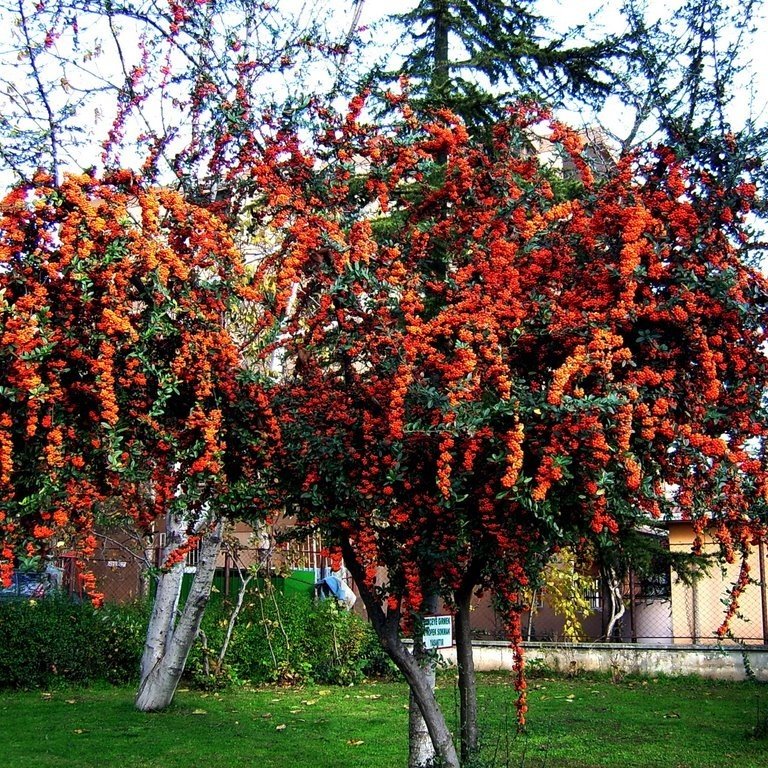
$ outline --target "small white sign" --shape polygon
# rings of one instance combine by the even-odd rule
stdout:
[[[427,649],[431,649],[448,648],[453,646],[452,627],[452,615],[437,615],[424,617],[424,643]]]

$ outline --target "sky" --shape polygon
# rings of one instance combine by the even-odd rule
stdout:
[[[561,31],[578,24],[586,24],[592,34],[623,31],[623,24],[615,4],[605,4],[597,0],[581,0],[578,4],[568,0],[539,0],[536,6],[538,12]],[[370,43],[364,54],[372,61],[392,55],[397,33],[392,27],[387,27],[382,19],[388,14],[407,10],[415,5],[416,0],[363,0],[360,23],[369,29],[363,36]],[[21,68],[10,36],[18,33],[18,27],[0,24],[0,84],[0,116],[10,113],[5,107]],[[307,21],[323,7],[332,10],[340,41],[350,26],[356,3],[352,0],[278,0],[301,11],[302,18]],[[614,100],[609,100],[600,114],[571,112],[560,116],[575,125],[600,123],[622,139],[631,119]],[[765,67],[758,67],[750,82],[745,82],[739,87],[732,107],[734,124],[738,126],[749,114],[751,89],[756,95],[756,104],[768,104],[768,72]],[[92,99],[86,110],[76,115],[76,123],[88,133],[103,136],[107,130],[114,110],[114,94],[108,94],[102,99]],[[93,72],[87,79],[83,67],[73,72],[72,81],[78,77],[98,86],[99,77],[108,74],[109,67],[117,67],[116,57],[101,56]],[[98,155],[98,144],[90,140],[80,151],[73,154],[67,163],[72,167],[90,166]],[[137,51],[136,38],[127,24],[121,38],[126,59],[136,61]],[[76,88],[69,82],[68,77],[60,77],[61,86],[53,98],[63,103],[76,97]],[[674,0],[652,0],[651,6],[666,12]],[[0,0],[0,12],[5,8],[10,15],[16,3],[9,0]],[[66,56],[66,47],[72,40],[61,39],[51,51],[59,47]],[[278,79],[268,86],[277,89],[281,87]],[[22,0],[31,8],[35,0]],[[0,184],[7,179],[0,170]],[[768,120],[768,114],[763,110],[762,121]],[[755,48],[756,58],[759,62],[759,50]],[[80,41],[80,54],[85,44]]]

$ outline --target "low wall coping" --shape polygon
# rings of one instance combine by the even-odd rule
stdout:
[[[744,680],[749,676],[748,669],[757,679],[768,680],[768,645],[747,646],[711,644],[703,645],[663,645],[635,643],[579,643],[523,642],[529,660],[551,666],[553,670],[569,673],[576,671],[599,672],[615,672],[619,667],[622,674],[682,676],[689,675],[725,680]],[[510,643],[502,641],[482,641],[473,643],[475,666],[478,671],[512,671],[514,659]],[[441,650],[441,655],[448,664],[455,664],[455,648]]]

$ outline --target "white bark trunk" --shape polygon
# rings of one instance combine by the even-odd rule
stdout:
[[[413,656],[405,647],[394,632],[387,632],[384,637],[379,635],[386,650],[404,676],[425,722],[436,756],[444,768],[459,768],[460,764],[453,741],[442,712],[435,698],[434,691],[434,682],[430,680]]]
[[[611,616],[606,631],[606,640],[611,641],[614,629],[618,621],[624,616],[626,609],[623,599],[621,584],[614,569],[608,567],[606,581],[611,601]]]
[[[164,608],[158,612],[158,627],[150,627],[142,667],[142,678],[136,701],[136,707],[143,712],[161,710],[170,705],[183,672],[191,648],[197,636],[205,609],[209,599],[218,556],[222,543],[223,523],[219,520],[201,541],[198,564],[189,594],[177,622],[173,623],[172,615],[170,628],[165,633],[161,627],[166,626],[167,616],[164,612],[170,603],[170,597],[163,597]],[[155,641],[162,636],[162,647]],[[181,584],[180,578],[177,586],[180,592]],[[161,593],[158,585],[158,598]],[[183,563],[180,569],[183,575]]]
[[[150,616],[140,670],[140,680],[143,682],[165,654],[168,639],[172,635],[181,592],[184,569],[184,562],[179,562],[169,570],[161,572],[158,577],[157,586]],[[185,525],[183,519],[169,514],[166,518],[165,545],[161,555],[163,562],[182,544]]]
[[[415,697],[411,691],[409,702],[409,768],[421,768],[432,764],[435,757],[435,752],[426,722],[422,715]],[[434,691],[435,681],[434,665],[429,665],[429,668],[424,669],[424,676],[429,687]]]
[[[413,691],[410,692],[409,701],[409,768],[422,768],[433,763],[436,754],[426,722],[419,707]],[[434,655],[429,653],[424,643],[423,633],[414,635],[413,655],[423,672],[424,679],[429,688],[434,692],[436,676],[436,665]],[[423,612],[428,615],[436,613],[438,602],[436,596],[430,596],[424,599]]]

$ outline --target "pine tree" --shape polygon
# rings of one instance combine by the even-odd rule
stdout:
[[[420,0],[413,10],[393,17],[405,30],[412,47],[398,70],[387,75],[407,75],[425,107],[445,107],[459,115],[471,126],[478,128],[498,118],[509,95],[527,95],[554,104],[559,104],[567,93],[593,104],[600,103],[612,90],[614,79],[614,63],[627,54],[627,40],[613,35],[593,42],[575,42],[577,31],[562,36],[555,33],[547,19],[537,14],[535,0]]]

